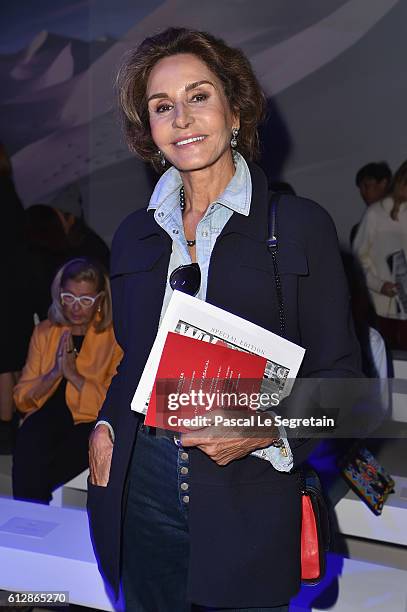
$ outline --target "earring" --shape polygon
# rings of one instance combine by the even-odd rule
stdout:
[[[101,312],[101,308],[100,304],[97,308],[97,312],[100,313]]]
[[[166,164],[166,160],[161,150],[158,149],[158,157],[159,155],[160,162],[163,168],[164,168]]]
[[[236,148],[238,143],[237,139],[239,131],[239,128],[236,128],[236,127],[232,129],[232,136],[231,141],[230,143],[232,148]]]
[[[61,304],[62,306],[66,304],[65,303],[62,297],[61,300]]]

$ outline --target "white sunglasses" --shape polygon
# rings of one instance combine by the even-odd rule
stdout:
[[[94,297],[85,295],[78,297],[68,292],[60,292],[60,296],[62,304],[71,305],[77,302],[84,308],[88,308],[92,307],[97,299],[105,293],[102,291]]]

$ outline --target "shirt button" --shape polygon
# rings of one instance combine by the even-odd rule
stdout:
[[[182,501],[187,504],[187,502],[188,504],[190,499],[189,495],[185,495],[182,497]]]
[[[184,475],[187,474],[188,474],[189,470],[187,467],[183,466],[182,468],[181,466],[180,473]]]
[[[182,460],[187,461],[189,457],[187,452],[182,452],[181,455],[180,454]]]
[[[184,482],[180,485],[181,490],[186,491],[187,491],[189,487],[188,483]]]
[[[158,217],[162,218],[164,215],[164,213],[163,212],[159,212],[158,215]]]
[[[177,235],[179,234],[179,230],[175,229],[173,229],[172,232],[173,234]]]
[[[208,237],[208,230],[207,232],[206,230],[202,232],[202,237],[204,238]]]

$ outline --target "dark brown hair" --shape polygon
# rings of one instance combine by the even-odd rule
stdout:
[[[146,95],[147,82],[152,69],[158,61],[169,56],[185,53],[193,54],[206,64],[222,83],[226,97],[232,111],[240,113],[240,127],[237,150],[250,160],[258,155],[259,142],[257,128],[265,113],[265,97],[254,73],[249,61],[241,50],[229,47],[223,40],[216,38],[209,33],[183,28],[170,28],[160,33],[145,39],[138,47],[127,54],[119,71],[116,83],[120,114],[128,146],[143,159],[151,162],[157,170],[161,170],[157,148],[151,136]]]

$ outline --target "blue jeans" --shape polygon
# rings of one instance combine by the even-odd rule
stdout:
[[[187,450],[177,448],[171,439],[150,436],[142,426],[138,433],[130,469],[128,498],[124,523],[123,574],[123,589],[127,612],[218,612],[222,611],[237,612],[288,612],[288,606],[266,608],[222,609],[197,606],[186,603],[186,592],[189,554],[188,508],[190,491],[189,478],[188,455]]]

